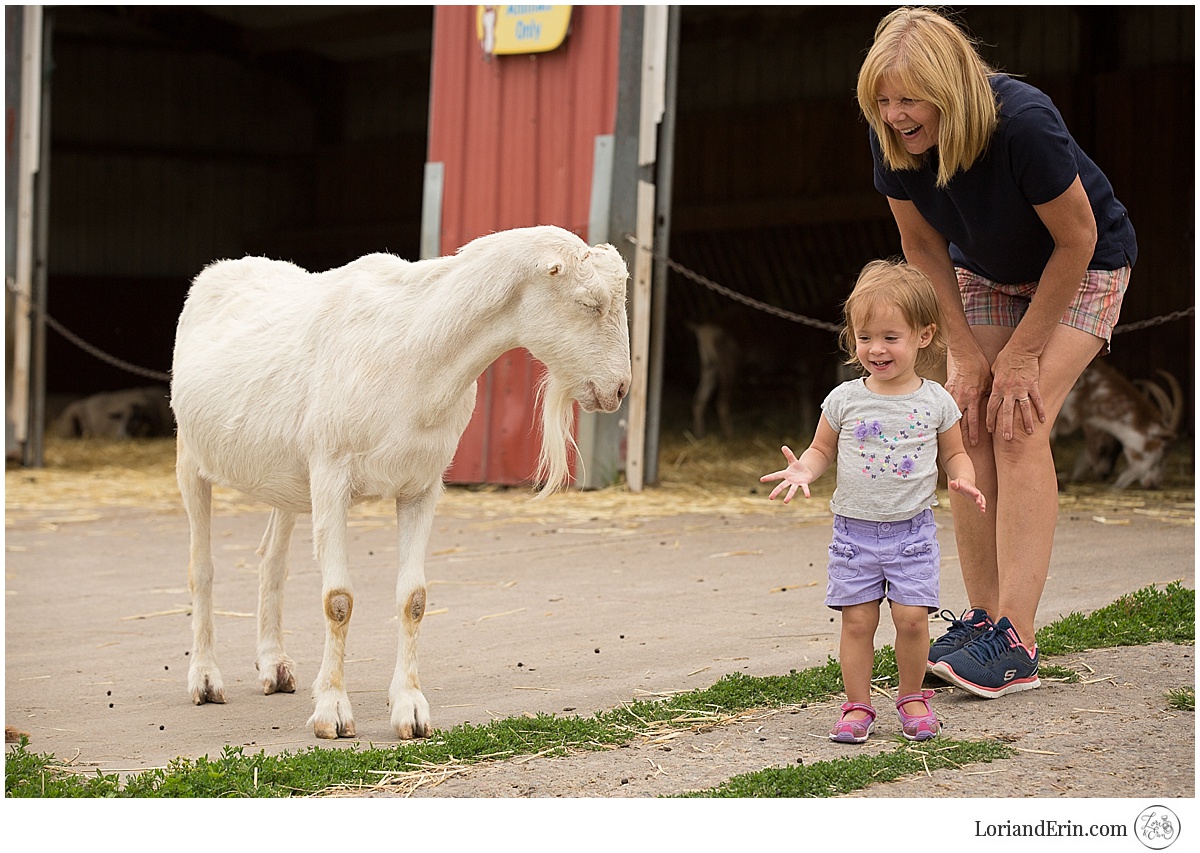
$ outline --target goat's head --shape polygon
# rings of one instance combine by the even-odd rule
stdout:
[[[631,377],[626,295],[627,268],[619,253],[607,244],[589,248],[581,243],[577,250],[555,253],[541,263],[540,270],[545,286],[530,289],[536,293],[526,316],[528,349],[547,366],[549,384],[579,403],[584,411],[615,411],[630,388]]]
[[[550,238],[538,244],[533,255],[538,265],[522,299],[521,318],[524,345],[546,366],[547,372],[539,389],[542,413],[542,443],[539,474],[549,491],[567,480],[568,466],[565,447],[570,441],[575,418],[574,401],[586,412],[615,412],[631,385],[630,343],[626,304],[627,266],[618,251],[608,244],[589,247],[575,235],[553,228],[542,234]]]

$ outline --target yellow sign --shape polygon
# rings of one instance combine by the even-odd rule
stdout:
[[[526,5],[477,6],[477,34],[486,57],[507,54],[525,54],[551,51],[560,46],[567,36],[572,6]]]

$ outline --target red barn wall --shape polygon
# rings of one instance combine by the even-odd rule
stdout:
[[[443,165],[440,254],[448,254],[476,237],[499,230],[542,224],[558,225],[587,238],[595,137],[613,133],[617,108],[620,6],[574,6],[568,35],[560,47],[548,53],[485,57],[476,34],[476,6],[437,6],[435,12],[428,160]],[[543,367],[524,350],[513,350],[501,357],[480,379],[475,413],[446,477],[452,483],[516,484],[529,481],[536,465],[540,434],[534,417],[536,384]]]

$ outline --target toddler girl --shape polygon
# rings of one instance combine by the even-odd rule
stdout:
[[[906,739],[919,741],[935,737],[941,725],[929,702],[934,692],[922,689],[929,646],[928,614],[939,608],[939,550],[932,508],[936,503],[937,463],[946,470],[949,488],[973,499],[982,513],[986,501],[974,483],[974,471],[957,424],[961,414],[953,398],[940,384],[919,375],[938,362],[944,350],[936,294],[928,277],[903,262],[873,261],[864,268],[844,306],[843,349],[865,375],[839,385],[826,397],[813,441],[798,459],[787,446],[781,448],[789,467],[762,477],[761,482],[780,481],[770,494],[772,500],[786,488],[784,503],[790,502],[799,487],[810,498],[809,486],[836,461],[836,485],[831,505],[834,515],[826,604],[842,614],[839,656],[847,700],[829,738],[842,743],[865,743],[877,717],[871,704],[870,685],[881,599],[888,598],[896,633],[895,652],[900,680],[896,707]]]

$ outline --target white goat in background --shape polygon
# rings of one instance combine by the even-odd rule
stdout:
[[[356,729],[344,681],[345,643],[353,606],[345,530],[351,504],[378,499],[395,500],[399,531],[397,605],[400,625],[397,664],[389,692],[391,725],[401,739],[430,733],[429,707],[418,682],[416,640],[426,601],[424,559],[443,476],[474,410],[476,378],[503,352],[524,346],[548,368],[541,397],[542,435],[539,475],[545,495],[568,480],[567,450],[576,400],[585,411],[615,411],[630,387],[631,373],[625,294],[628,271],[619,253],[608,244],[592,247],[561,227],[541,226],[494,233],[468,243],[452,256],[412,263],[387,254],[371,254],[330,272],[310,273],[290,263],[252,257],[214,262],[195,278],[179,320],[173,364],[172,404],[178,424],[177,475],[191,530],[189,584],[193,598],[193,640],[188,686],[195,704],[226,701],[214,650],[211,532],[211,484],[227,485],[274,507],[261,546],[257,668],[265,694],[295,691],[294,663],[283,651],[282,605],[289,544],[297,513],[311,512],[315,557],[322,576],[326,635],[323,661],[313,686],[314,712],[309,720],[318,738],[353,737]]]

